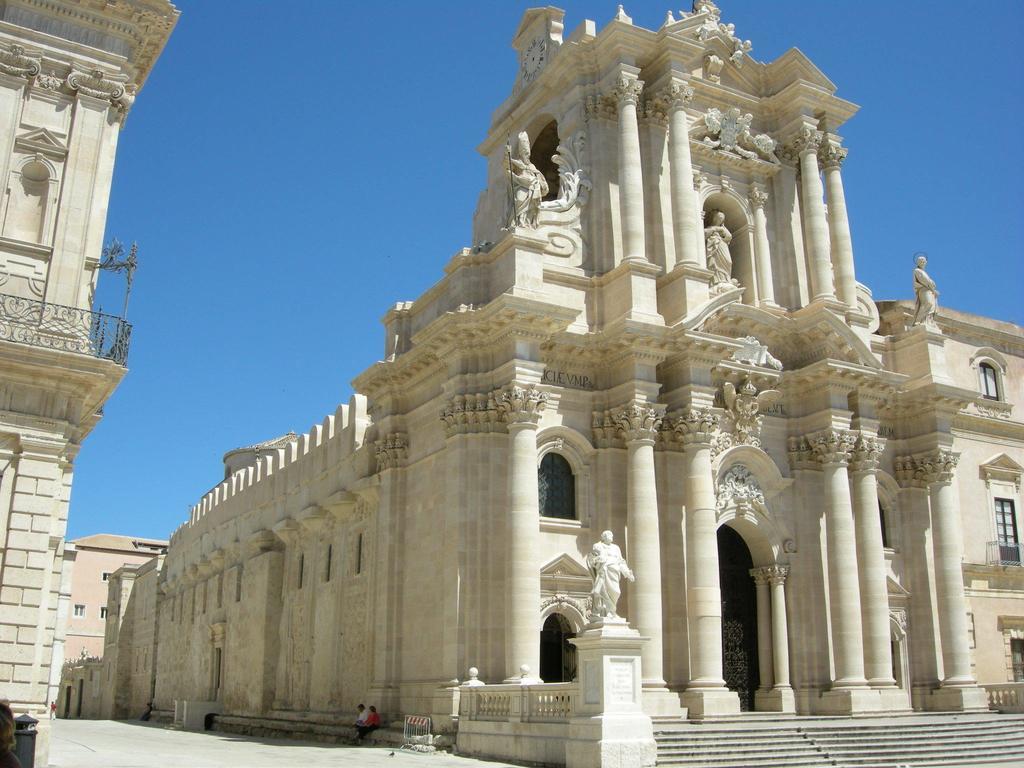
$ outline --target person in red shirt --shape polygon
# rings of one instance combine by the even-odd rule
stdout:
[[[357,725],[357,741],[361,741],[365,736],[380,727],[380,718],[375,706],[371,705],[362,725]]]

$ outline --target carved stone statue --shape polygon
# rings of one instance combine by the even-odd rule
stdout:
[[[723,397],[726,407],[733,419],[735,427],[735,441],[739,444],[748,444],[756,447],[760,447],[760,432],[763,420],[762,410],[780,401],[782,396],[780,390],[766,389],[759,392],[748,377],[738,389],[732,382],[726,381],[723,385]]]
[[[529,135],[525,132],[520,132],[517,137],[515,151],[506,155],[506,169],[509,175],[512,199],[512,212],[509,225],[534,229],[538,228],[538,216],[542,200],[548,194],[549,188],[544,175],[531,161]]]
[[[915,308],[912,326],[927,324],[933,324],[937,308],[937,301],[939,294],[935,283],[925,271],[927,260],[924,255],[919,255],[916,259],[916,267],[913,272],[913,279],[915,295]]]
[[[770,368],[781,371],[783,367],[781,362],[770,353],[767,346],[760,343],[756,337],[748,336],[737,339],[743,346],[733,352],[731,359],[736,362]]]
[[[703,125],[698,128],[700,140],[711,148],[731,153],[750,160],[761,159],[770,162],[778,162],[775,153],[776,141],[766,134],[753,134],[750,129],[753,119],[751,113],[744,114],[735,106],[723,112],[712,106],[704,114]]]
[[[729,245],[732,239],[732,234],[724,224],[725,214],[720,211],[712,211],[711,216],[711,224],[704,229],[708,266],[713,273],[713,285],[724,284],[738,284],[731,277],[732,262]]]
[[[592,601],[592,611],[590,617],[592,621],[607,618],[613,619],[618,618],[616,611],[617,603],[621,592],[620,581],[623,576],[632,582],[635,578],[625,561],[618,546],[613,543],[613,533],[607,530],[601,534],[601,540],[593,545],[592,551],[587,558],[587,565],[594,583],[591,591]]]

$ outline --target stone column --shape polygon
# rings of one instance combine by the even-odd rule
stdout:
[[[751,568],[750,573],[754,580],[756,592],[759,677],[759,687],[763,692],[771,689],[773,682],[773,667],[772,644],[773,627],[772,622],[772,609],[769,590],[768,568]]]
[[[771,585],[772,639],[775,686],[775,690],[790,689],[789,669],[788,622],[786,609],[785,590],[785,581],[790,568],[782,566],[772,566],[767,569],[767,575]]]
[[[775,306],[773,279],[770,248],[767,230],[767,220],[764,208],[768,198],[767,193],[757,188],[752,188],[748,196],[754,216],[754,249],[758,291],[759,295],[759,303]]]
[[[506,663],[507,681],[518,682],[530,679],[528,674],[524,676],[520,668],[524,664],[534,671],[539,670],[540,636],[540,573],[536,557],[540,544],[539,521],[538,466],[536,434],[541,414],[547,401],[547,395],[532,386],[526,388],[514,385],[500,395],[499,406],[507,423],[510,439],[508,466],[508,487],[509,509],[507,520],[508,559],[506,570]]]
[[[809,251],[811,292],[813,299],[834,298],[833,279],[829,250],[829,233],[823,196],[823,190],[819,174],[817,153],[823,134],[806,125],[790,147],[790,152],[798,155],[801,178],[801,206],[805,218],[807,241],[805,245]]]
[[[690,679],[682,700],[691,717],[701,718],[710,715],[739,712],[739,696],[726,688],[723,676],[721,596],[716,528],[716,499],[711,466],[711,441],[718,428],[718,416],[706,408],[692,408],[674,420],[673,430],[684,445],[686,501],[685,517],[688,639],[690,654]]]
[[[682,83],[674,83],[665,90],[665,96],[669,106],[669,136],[671,199],[678,263],[705,268],[706,264],[702,247],[703,235],[693,183],[693,173],[689,139],[689,127],[686,107],[692,100],[694,92],[692,88]]]
[[[847,155],[848,150],[829,140],[823,148],[820,158],[825,177],[828,201],[828,224],[830,236],[832,264],[835,274],[836,290],[838,298],[847,305],[856,306],[856,285],[852,241],[840,168]]]
[[[959,454],[945,449],[939,449],[917,459],[928,487],[932,516],[936,598],[943,667],[941,687],[974,686],[976,682],[971,672],[968,638],[967,611],[963,582],[959,503],[952,487],[953,475],[959,460]]]
[[[872,435],[863,434],[857,437],[852,463],[854,518],[862,611],[865,672],[871,687],[894,687],[896,683],[892,675],[892,664],[889,623],[888,589],[877,490],[877,477],[878,459],[884,448],[884,442]]]
[[[861,614],[861,603],[855,534],[847,468],[855,442],[854,436],[846,430],[827,429],[811,438],[810,443],[816,457],[823,467],[825,521],[826,525],[830,611],[835,671],[834,689],[865,687]]]
[[[642,167],[638,122],[637,105],[644,83],[634,78],[620,76],[613,92],[617,105],[618,117],[618,154],[620,214],[622,229],[622,254],[624,260],[646,261],[645,224]]]
[[[627,498],[628,560],[636,577],[630,596],[631,619],[641,635],[650,638],[641,651],[643,687],[665,688],[663,676],[662,601],[659,523],[654,456],[654,443],[662,419],[657,410],[640,403],[633,403],[614,412],[615,422],[625,437],[628,453],[627,476]]]

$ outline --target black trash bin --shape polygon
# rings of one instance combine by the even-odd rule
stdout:
[[[34,768],[35,754],[35,745],[37,734],[37,725],[39,721],[29,715],[25,714],[15,718],[15,736],[16,742],[14,753],[23,768]]]

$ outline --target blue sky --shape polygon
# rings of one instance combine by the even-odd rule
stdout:
[[[510,41],[527,2],[380,2],[177,0],[182,19],[134,107],[120,141],[106,235],[140,243],[140,263],[128,318],[135,325],[128,374],[78,456],[69,523],[70,538],[100,531],[165,537],[185,518],[188,506],[221,478],[224,451],[317,423],[351,395],[350,379],[383,355],[382,316],[394,301],[414,299],[439,278],[450,255],[470,242],[472,213],[486,173],[476,147],[486,134],[491,113],[509,93],[517,68]],[[880,298],[911,298],[912,253],[925,250],[944,305],[1022,323],[1024,172],[1021,145],[1023,48],[1015,43],[1024,23],[1024,3],[1014,0],[873,3],[795,0],[721,0],[723,18],[754,44],[753,57],[769,62],[794,45],[808,55],[861,111],[840,131],[850,152],[843,169],[859,278]],[[586,17],[602,26],[615,15],[615,2],[564,2],[567,33]],[[665,17],[665,5],[635,2],[625,6],[636,24],[656,29]],[[99,295],[106,311],[120,309],[122,278],[105,274]]]

